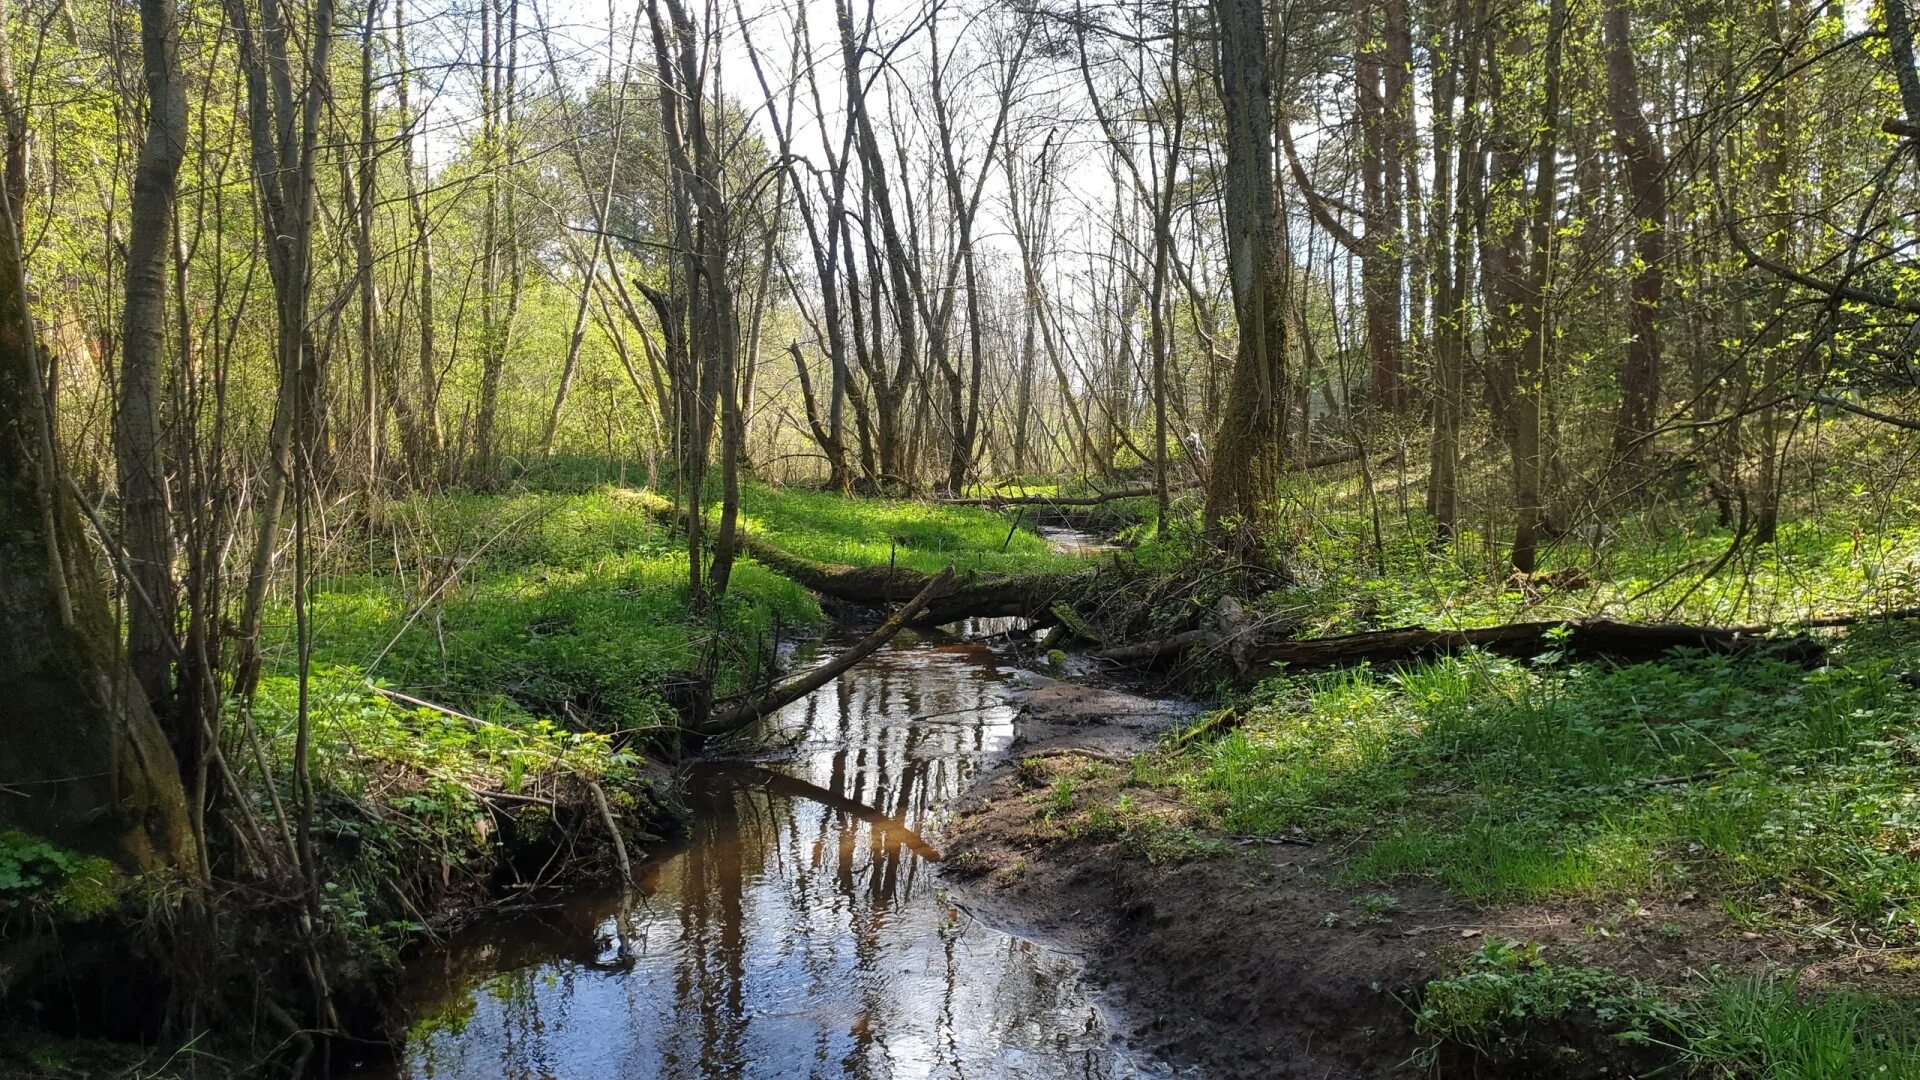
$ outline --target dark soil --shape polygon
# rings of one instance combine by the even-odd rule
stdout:
[[[1109,1005],[1124,1041],[1151,1061],[1218,1080],[1297,1077],[1330,1080],[1427,1075],[1471,1077],[1611,1077],[1648,1075],[1669,1062],[1645,1048],[1630,1050],[1589,1019],[1575,1016],[1522,1033],[1498,1061],[1460,1047],[1440,1047],[1436,1062],[1414,1064],[1429,1043],[1413,1031],[1413,1007],[1426,981],[1457,968],[1461,957],[1492,936],[1538,942],[1670,988],[1713,965],[1740,968],[1780,961],[1781,943],[1738,933],[1714,910],[1691,897],[1603,907],[1577,904],[1477,908],[1424,884],[1371,890],[1339,883],[1352,843],[1326,837],[1279,843],[1210,835],[1174,797],[1133,779],[1125,759],[1181,719],[1150,699],[1042,680],[1028,695],[1020,740],[963,802],[946,836],[945,870],[957,881],[956,898],[983,921],[1079,956]],[[1124,793],[1133,805],[1131,829],[1090,819],[1091,807],[1112,807]],[[1809,975],[1838,959],[1799,956]],[[1072,807],[1063,807],[1062,779],[1070,781]]]

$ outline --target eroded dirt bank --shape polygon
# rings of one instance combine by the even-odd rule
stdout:
[[[1301,838],[1299,843],[1245,842],[1206,832],[1173,797],[1135,779],[1126,761],[1184,718],[1152,699],[1044,681],[1025,695],[1019,737],[1001,764],[973,786],[944,834],[945,868],[958,900],[982,920],[1081,957],[1129,1046],[1183,1075],[1340,1080],[1400,1075],[1586,1077],[1643,1075],[1662,1064],[1657,1054],[1625,1048],[1585,1022],[1564,1022],[1534,1031],[1496,1062],[1454,1048],[1416,1065],[1427,1041],[1415,1034],[1413,1009],[1422,987],[1492,935],[1580,946],[1597,959],[1657,978],[1690,966],[1735,960],[1740,942],[1709,934],[1652,957],[1631,933],[1594,935],[1607,914],[1574,908],[1475,909],[1428,887],[1395,887],[1389,894],[1339,884],[1340,868],[1353,846],[1345,840]],[[1702,923],[1705,912],[1647,911],[1644,919]]]

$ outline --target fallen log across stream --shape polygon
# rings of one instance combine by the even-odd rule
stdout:
[[[1091,656],[1129,665],[1175,660],[1196,649],[1229,651],[1243,672],[1257,666],[1283,665],[1299,671],[1352,665],[1406,662],[1476,648],[1516,658],[1538,657],[1552,651],[1571,657],[1639,661],[1655,659],[1675,648],[1695,648],[1714,653],[1745,653],[1765,647],[1813,664],[1824,660],[1826,645],[1803,632],[1812,629],[1841,627],[1877,619],[1920,617],[1920,608],[1820,618],[1789,624],[1755,624],[1722,626],[1678,623],[1640,624],[1602,618],[1528,621],[1456,630],[1412,626],[1326,637],[1290,640],[1248,640],[1227,628],[1188,631],[1162,639],[1095,650]]]
[[[993,508],[1023,506],[1070,508],[1094,507],[1125,499],[1154,498],[1159,492],[1152,484],[1115,489],[1084,496],[1040,495],[1009,495],[1001,494],[972,497],[941,497],[931,500],[941,505],[989,507]],[[1300,467],[1303,472],[1360,460],[1363,455],[1358,448],[1347,448],[1313,457]],[[1169,496],[1189,495],[1200,489],[1189,484],[1169,489]],[[1396,452],[1383,456],[1381,464],[1388,464],[1399,456]]]
[[[1085,584],[1092,570],[1075,570],[1026,574],[954,573],[949,566],[949,579],[906,624],[933,627],[966,618],[1019,617],[1049,625],[1056,620],[1050,608]],[[737,536],[737,546],[755,561],[818,594],[853,604],[878,606],[909,601],[920,595],[937,576],[898,566],[858,567],[820,562],[794,554],[742,529]],[[684,514],[663,505],[648,505],[648,512],[663,523],[683,528]]]

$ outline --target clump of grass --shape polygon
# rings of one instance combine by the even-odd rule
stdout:
[[[1459,971],[1427,982],[1414,1011],[1415,1033],[1431,1041],[1419,1056],[1430,1064],[1447,1042],[1467,1046],[1488,1057],[1506,1056],[1531,1027],[1556,1021],[1577,1010],[1587,1013],[1601,1026],[1628,1040],[1647,1041],[1656,1026],[1671,1021],[1673,1013],[1653,990],[1597,967],[1573,961],[1551,962],[1539,944],[1494,939],[1466,957]]]
[[[1620,1041],[1664,1046],[1687,1075],[1717,1078],[1751,1077],[1772,1080],[1909,1080],[1920,1075],[1920,1025],[1910,1004],[1871,999],[1856,994],[1808,992],[1793,972],[1754,977],[1711,976],[1704,991],[1669,1000],[1652,987],[1572,958],[1551,959],[1539,944],[1494,939],[1465,958],[1457,970],[1427,982],[1413,1010],[1416,1033],[1429,1040],[1420,1057],[1431,1064],[1446,1044],[1464,1045],[1489,1058],[1506,1055],[1532,1031],[1577,1012],[1585,1014],[1604,1033]]]
[[[1823,994],[1804,992],[1795,973],[1774,976],[1716,979],[1706,994],[1674,1012],[1669,1024],[1681,1044],[1683,1061],[1699,1074],[1716,1077],[1766,1077],[1781,1080],[1909,1080],[1920,1075],[1920,1025],[1911,1006],[1844,993]]]

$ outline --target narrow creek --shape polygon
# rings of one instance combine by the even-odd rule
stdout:
[[[767,720],[760,759],[695,765],[686,784],[691,820],[679,846],[650,852],[631,895],[587,894],[561,906],[489,922],[414,963],[403,1003],[413,1021],[399,1062],[378,1075],[392,1080],[784,1077],[1123,1078],[1143,1075],[1143,1068],[1118,1049],[1073,960],[977,923],[946,897],[929,839],[953,800],[1014,734],[1011,673],[989,647],[960,635],[902,635],[851,672]]]

